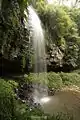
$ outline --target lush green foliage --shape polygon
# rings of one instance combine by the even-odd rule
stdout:
[[[78,9],[72,9],[70,13],[70,15],[72,19],[72,20],[76,22],[79,34],[80,36],[80,20],[79,22],[80,16],[80,8]]]
[[[36,82],[39,83],[43,83],[41,84],[46,85],[50,88],[53,88],[58,89],[62,87],[62,80],[60,76],[56,73],[52,72],[49,73],[45,74],[47,73],[34,74],[35,73],[29,74],[26,78],[25,76],[25,81],[33,81],[31,82],[36,83]]]
[[[72,118],[71,116],[67,114],[59,113],[56,115],[51,116],[48,114],[44,113],[44,111],[40,108],[36,108],[30,109],[27,105],[20,103],[19,104],[19,100],[16,105],[16,109],[15,113],[16,111],[15,115],[14,120],[27,120],[25,119],[32,120],[38,120],[36,119],[43,120],[64,120],[65,117],[65,120],[73,120],[73,116]]]
[[[9,65],[11,61],[15,61],[19,62],[20,65],[19,70],[21,67],[24,71],[22,72],[27,71],[29,65],[30,59],[32,53],[29,50],[30,46],[29,41],[29,31],[25,28],[23,19],[25,18],[24,11],[27,6],[32,4],[34,8],[35,8],[39,15],[43,25],[43,27],[45,30],[46,46],[47,50],[48,60],[49,69],[52,70],[60,67],[66,69],[65,66],[68,66],[71,71],[72,69],[73,68],[80,67],[80,61],[79,63],[80,57],[80,9],[75,9],[73,8],[72,10],[68,8],[63,6],[59,6],[47,5],[45,0],[2,0],[2,2],[0,12],[0,53],[5,59],[9,60]],[[56,115],[50,116],[44,113],[41,109],[35,109],[31,110],[26,104],[22,104],[22,102],[15,99],[16,97],[13,90],[18,87],[18,85],[25,81],[25,82],[29,81],[43,83],[47,84],[49,88],[61,89],[62,87],[66,86],[75,85],[80,87],[80,71],[77,73],[66,73],[60,72],[62,73],[57,73],[51,72],[46,75],[46,73],[34,74],[29,74],[29,76],[25,77],[23,81],[18,81],[18,84],[14,81],[10,80],[6,80],[0,79],[0,120],[27,120],[25,119],[32,120],[36,119],[45,120],[45,119],[52,120],[70,120],[74,119],[67,116],[62,114],[55,116]],[[3,65],[5,64],[0,64],[1,67],[5,66]],[[13,70],[13,66],[17,66],[13,64],[12,68]],[[2,63],[2,58],[1,61]]]
[[[28,42],[28,38],[29,34],[27,30],[28,29],[25,29],[23,21],[24,17],[24,13],[22,12],[24,12],[23,8],[24,4],[23,6],[24,1],[21,2],[21,1],[11,0],[12,1],[5,0],[7,1],[3,0],[2,0],[2,4],[0,12],[0,54],[2,54],[4,58],[10,60],[10,61],[14,61],[18,62],[23,69],[24,69],[24,67],[26,63],[27,59],[27,52],[24,51],[28,51],[28,46],[29,46]],[[25,10],[25,7],[24,8]]]
[[[47,46],[47,53],[49,57],[48,58],[51,69],[53,66],[53,71],[56,65],[56,67],[61,67],[62,65],[63,69],[65,65],[72,69],[77,67],[79,66],[78,62],[79,64],[79,47],[80,49],[79,45],[80,41],[79,30],[80,23],[79,22],[79,12],[80,10],[78,9],[75,10],[75,9],[70,10],[69,8],[58,6],[48,5],[44,5],[46,6],[42,9],[43,8],[38,9],[39,14],[43,24],[46,31],[45,31],[47,42],[46,40]],[[53,45],[56,44],[55,46]],[[54,52],[55,51],[57,52]],[[58,55],[55,55],[56,54]]]
[[[56,115],[51,116],[47,114],[44,113],[41,109],[37,108],[34,108],[31,112],[30,109],[26,107],[27,108],[26,112],[24,108],[23,106],[23,108],[24,110],[22,111],[25,111],[25,112],[22,113],[24,114],[18,114],[18,116],[16,120],[26,120],[24,119],[33,120],[38,120],[36,119],[43,120],[65,120],[63,119],[68,120],[73,120],[73,117],[70,116],[66,114],[61,113]]]
[[[80,75],[79,74],[75,72],[71,73],[62,73],[64,72],[58,73],[51,72],[47,73],[47,75],[48,76],[44,77],[44,73],[40,74],[41,75],[37,74],[32,73],[34,74],[30,74],[26,77],[25,78],[25,82],[28,81],[32,81],[33,83],[40,82],[38,83],[43,83],[47,84],[49,88],[61,89],[62,87],[66,86],[75,85],[79,87],[80,87]]]
[[[11,86],[12,85],[2,79],[0,79],[0,120],[12,120],[12,117],[14,113],[14,99],[15,95]]]
[[[61,113],[57,113],[59,114],[51,116],[49,115],[44,113],[42,109],[40,107],[31,109],[29,107],[27,104],[24,104],[20,101],[15,99],[15,95],[13,91],[13,88],[17,87],[18,84],[14,81],[6,81],[2,79],[0,79],[0,120],[23,120],[27,119],[32,120],[40,118],[38,119],[43,120],[41,119],[46,120],[44,119],[52,120],[64,120],[65,117],[65,120],[73,120],[73,118],[68,115]],[[54,72],[53,75],[55,74]],[[57,76],[59,75],[54,75]],[[57,82],[59,82],[58,80]],[[50,75],[49,76],[50,78]],[[52,78],[52,75],[51,76]]]
[[[58,89],[62,87],[62,80],[60,76],[59,75],[59,74],[53,72],[49,72],[51,73],[48,73],[48,85],[51,89],[52,88]]]
[[[67,86],[71,85],[75,85],[80,87],[80,75],[76,73],[60,73],[60,75],[62,79],[64,85],[69,85]]]
[[[80,67],[80,61],[79,63],[80,57],[80,19],[79,21],[80,15],[80,9],[70,9],[66,7],[62,6],[48,5],[45,0],[9,0],[11,1],[5,0],[7,1],[3,0],[2,1],[0,13],[0,52],[3,56],[5,58],[11,61],[15,61],[17,63],[18,62],[21,67],[19,67],[19,69],[23,68],[23,72],[26,71],[28,71],[28,69],[31,63],[30,58],[32,54],[30,49],[30,52],[29,50],[30,46],[29,41],[29,31],[26,29],[25,29],[23,20],[25,16],[24,14],[24,10],[27,6],[32,4],[38,13],[42,23],[45,30],[46,46],[48,58],[48,63],[47,61],[49,68],[48,66],[49,71],[53,70],[57,68],[57,72],[59,67],[62,68],[66,69],[65,66],[69,67],[70,70],[72,70],[78,67]]]

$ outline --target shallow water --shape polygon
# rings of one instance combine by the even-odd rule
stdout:
[[[73,115],[74,119],[75,120],[80,120],[80,92],[74,91],[62,91],[55,93],[55,95],[54,96],[50,96],[49,98],[50,100],[42,104],[42,107],[45,113],[48,113],[52,115],[54,112],[56,115],[57,112],[70,113],[68,114]]]

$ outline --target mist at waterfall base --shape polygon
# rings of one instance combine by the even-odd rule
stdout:
[[[34,88],[33,94],[31,95],[33,95],[34,103],[38,103],[42,104],[48,101],[49,101],[48,94],[47,90],[48,90],[46,85],[47,83],[46,84],[47,80],[47,73],[46,60],[45,45],[44,33],[41,25],[41,22],[36,12],[32,6],[28,6],[28,23],[25,18],[24,20],[25,26],[30,32],[30,43],[32,44],[34,57],[33,58],[33,71],[36,76],[37,79],[36,84]],[[43,80],[40,80],[41,76],[41,72],[43,75]],[[27,11],[25,10],[24,12],[27,18]],[[38,85],[39,80],[40,82]]]

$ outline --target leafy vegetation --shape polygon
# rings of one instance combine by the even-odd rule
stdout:
[[[19,117],[18,115],[18,118],[15,120],[21,120],[19,119],[23,120],[27,119],[32,120],[36,119],[43,120],[47,119],[50,120],[64,120],[65,117],[65,120],[73,120],[73,117],[69,116],[70,115],[60,113],[60,114],[55,115],[51,116],[47,114],[44,113],[41,109],[37,108],[36,109],[34,108],[31,112],[27,106],[27,110],[21,115],[21,113]]]
[[[29,82],[27,81],[35,83],[37,82],[38,83],[44,83],[44,81],[46,85],[47,84],[49,88],[60,89],[65,86],[73,86],[74,85],[80,87],[80,75],[76,72],[75,71],[71,73],[63,73],[65,72],[58,73],[52,72],[48,72],[46,77],[44,77],[44,73],[40,74],[41,75],[37,74],[33,74],[35,73],[32,74],[32,73],[28,75],[29,76],[25,77],[25,82]],[[46,78],[46,83],[45,81]]]
[[[9,0],[11,1],[6,0],[2,0],[0,16],[0,53],[3,57],[3,61],[6,59],[10,62],[17,64],[15,65],[18,69],[18,71],[27,72],[31,70],[32,68],[32,60],[31,62],[32,51],[33,50],[29,49],[31,47],[29,43],[29,32],[26,28],[25,30],[24,21],[25,14],[24,16],[24,11],[27,7],[27,6],[32,4],[38,13],[39,16],[43,25],[43,27],[45,31],[46,45],[47,55],[48,63],[47,61],[48,71],[67,71],[67,72],[80,67],[80,61],[79,63],[80,57],[80,24],[79,20],[80,16],[80,8],[74,8],[70,9],[70,8],[64,6],[54,5],[53,4],[51,5],[47,4],[47,2],[43,0],[33,0],[35,1],[29,0]],[[3,62],[3,63],[5,67],[7,67],[5,62]],[[7,63],[9,67],[10,67],[8,63]]]
[[[60,119],[58,120],[63,120],[64,116],[63,118],[64,114],[60,114],[56,116],[54,114],[52,117],[47,114],[44,113],[41,109],[42,108],[35,108],[31,110],[30,109],[27,105],[28,104],[24,104],[20,101],[15,99],[16,97],[13,90],[15,89],[13,89],[14,87],[12,86],[17,86],[17,83],[13,81],[14,82],[8,81],[3,80],[5,79],[0,79],[0,120],[23,120],[28,119],[33,120],[35,117],[36,119],[39,118],[42,120],[42,119],[44,120],[48,118],[50,120],[56,120]],[[71,118],[67,115],[65,115],[65,119],[67,120],[67,118]],[[72,120],[74,119],[69,119]]]
[[[80,49],[79,44],[80,39],[79,32],[79,21],[78,23],[79,17],[79,9],[76,9],[77,14],[75,15],[76,14],[72,11],[76,11],[73,9],[71,11],[71,9],[64,7],[59,6],[47,5],[47,6],[40,10],[40,8],[38,11],[43,24],[46,31],[45,33],[46,35],[47,43],[46,41],[47,45],[47,53],[49,57],[48,58],[48,62],[49,60],[48,66],[52,68],[53,72],[55,68],[57,68],[61,67],[66,69],[65,65],[66,66],[68,67],[72,70],[78,67],[79,65],[77,61],[79,61],[79,47]],[[52,54],[51,52],[52,50]],[[58,55],[55,55],[56,54]],[[52,65],[49,65],[50,64]]]
[[[14,92],[14,88],[15,88],[19,85],[14,81],[10,81],[12,80],[7,81],[3,79],[0,79],[0,119],[3,120],[3,119],[6,120],[23,120],[28,119],[33,120],[39,118],[40,120],[44,119],[43,120],[47,119],[50,120],[64,120],[65,117],[65,120],[73,120],[73,116],[72,118],[71,115],[66,114],[62,113],[58,113],[57,115],[54,114],[53,116],[47,115],[49,114],[44,113],[41,107],[31,109],[27,104],[28,103],[24,104],[19,100],[18,99],[17,100]],[[65,74],[63,73],[62,72],[59,77],[59,74],[53,73],[49,73],[48,76],[49,83],[49,87],[55,88],[57,89],[61,87],[63,87],[58,85],[62,85],[61,80],[62,79],[64,85],[72,85],[69,83],[71,82],[73,84],[75,84],[77,83],[74,83],[74,79],[73,81],[70,80],[72,80],[72,72],[70,75],[69,73],[69,77],[65,77],[68,76],[68,74],[66,72]],[[78,74],[74,73],[73,74],[75,77],[75,78],[73,77],[75,80],[75,82],[77,81],[78,78],[79,80],[80,76],[80,74],[78,77]],[[32,77],[33,81],[35,80]],[[66,83],[67,80],[67,84]],[[30,76],[29,77],[30,79]]]
[[[63,84],[67,86],[71,85],[75,85],[80,87],[80,75],[76,73],[60,73],[61,79],[62,77]]]
[[[14,113],[14,99],[15,95],[12,88],[10,84],[2,79],[0,79],[0,119],[3,120],[3,119],[6,120],[11,120]]]
[[[50,120],[73,120],[73,118],[62,113],[57,115],[49,116],[50,115],[44,113],[41,108],[37,108],[31,109],[30,108],[27,104],[24,104],[19,100],[17,98],[14,91],[17,87],[25,82],[30,81],[33,83],[45,83],[49,88],[60,89],[63,87],[76,85],[76,86],[80,87],[80,34],[80,8],[76,7],[79,3],[80,4],[79,0],[76,0],[72,8],[67,7],[60,3],[65,2],[60,0],[59,0],[57,5],[49,4],[48,5],[46,0],[1,0],[0,3],[0,75],[7,75],[7,71],[9,74],[14,73],[18,73],[22,74],[26,73],[30,73],[27,77],[23,75],[23,80],[19,78],[19,81],[15,80],[8,80],[0,79],[0,120],[32,120],[36,119],[45,120],[45,119]],[[27,23],[27,18],[24,13],[25,8],[27,10],[27,14],[28,16],[28,11],[27,9],[28,5],[32,5],[35,9],[40,17],[45,34],[46,47],[47,65],[48,71],[56,71],[54,72],[48,72],[47,75],[44,73],[37,74],[31,73],[33,68],[32,69],[32,64],[33,50],[31,45],[29,42],[29,35],[30,33],[26,27],[25,29],[24,20],[25,17]],[[70,73],[69,74],[70,71],[74,71]],[[55,73],[55,72],[59,72],[60,73]],[[68,72],[66,73],[63,72]]]
[[[14,116],[15,120],[23,120],[27,119],[32,120],[36,119],[43,120],[47,119],[50,120],[64,120],[65,117],[65,120],[73,120],[73,117],[67,114],[60,113],[60,114],[55,115],[51,116],[48,114],[44,113],[42,109],[40,108],[33,108],[31,111],[30,108],[26,105],[27,106],[23,105],[25,104],[17,103],[17,107],[16,105],[17,109],[16,108],[15,118]]]

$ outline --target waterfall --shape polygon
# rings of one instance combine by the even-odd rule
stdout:
[[[47,76],[46,71],[47,73],[46,60],[45,45],[44,33],[41,25],[41,22],[36,12],[32,6],[28,6],[28,14],[29,12],[28,17],[28,24],[25,19],[24,21],[25,25],[25,27],[27,27],[29,29],[30,33],[30,42],[32,42],[33,52],[34,50],[33,54],[34,52],[33,63],[33,71],[35,75],[36,73],[37,81],[33,94],[34,93],[33,95],[35,102],[40,102],[40,101],[43,97],[47,96],[47,89],[46,85],[47,81]],[[26,9],[24,12],[27,17],[27,14]],[[39,85],[37,84],[39,81],[39,80],[41,81]],[[42,75],[42,80],[40,80],[41,78]]]
[[[46,63],[45,56],[46,55],[45,52],[45,43],[43,30],[41,24],[41,22],[37,14],[34,9],[30,6],[28,8],[29,14],[28,19],[28,23],[30,31],[30,35],[33,43],[32,44],[34,51],[34,70],[32,70],[36,73],[45,72],[47,71],[46,67]]]

